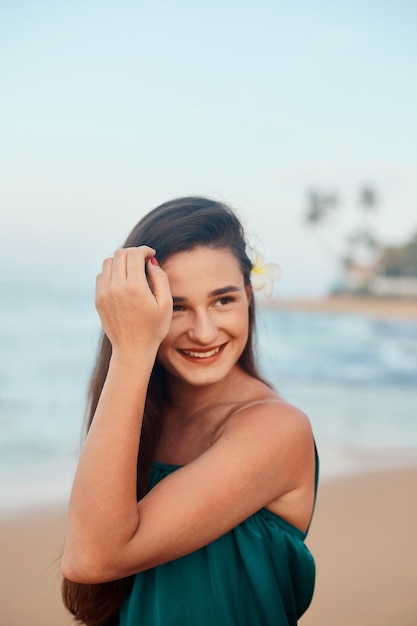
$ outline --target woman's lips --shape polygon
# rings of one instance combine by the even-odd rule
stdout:
[[[217,347],[204,350],[197,349],[191,350],[181,349],[178,351],[188,358],[190,358],[202,360],[210,358],[218,354],[224,346],[226,344],[221,344],[223,345]]]

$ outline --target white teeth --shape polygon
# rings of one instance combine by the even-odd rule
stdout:
[[[194,358],[199,358],[201,359],[208,358],[215,355],[216,354],[220,351],[221,346],[219,347],[214,349],[210,351],[204,352],[195,352],[183,350],[182,351],[185,355]]]

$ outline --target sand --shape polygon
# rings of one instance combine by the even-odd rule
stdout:
[[[315,557],[317,569],[316,589],[312,605],[300,622],[301,626],[413,626],[417,625],[417,468],[412,468],[357,476],[321,483],[319,491],[316,512],[307,543]]]
[[[0,519],[0,585],[1,591],[0,626],[68,626],[74,623],[63,607],[60,598],[60,588],[61,578],[59,566],[59,557],[62,551],[65,523],[65,515],[63,507],[40,510],[29,510]]]
[[[417,617],[417,467],[409,469],[383,471],[321,482],[315,515],[307,542],[316,559],[317,569],[316,591],[311,607],[300,622],[301,626],[415,626]],[[59,593],[60,576],[57,558],[62,548],[65,522],[63,509],[58,508],[39,511],[30,511],[0,520],[1,582],[0,626],[68,626],[73,622],[61,605]]]
[[[296,310],[314,312],[334,313],[369,315],[380,318],[387,318],[413,321],[417,321],[417,298],[374,298],[343,296],[329,296],[329,297],[313,299],[281,299],[259,300],[260,307],[287,310]]]

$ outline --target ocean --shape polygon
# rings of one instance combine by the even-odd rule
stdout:
[[[321,474],[329,478],[357,470],[403,465],[417,462],[417,322],[381,319],[366,315],[334,314],[259,308],[258,325],[258,351],[263,374],[286,399],[303,409],[310,418],[321,457]],[[54,282],[47,278],[14,276],[0,279],[0,464],[1,511],[66,501],[81,442],[82,423],[87,385],[95,355],[100,327],[94,304],[94,287]]]

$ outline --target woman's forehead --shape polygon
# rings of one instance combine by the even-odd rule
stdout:
[[[161,265],[167,273],[174,271],[178,268],[191,265],[206,266],[207,268],[230,267],[234,269],[240,270],[239,262],[230,249],[226,248],[214,248],[201,246],[193,249],[175,253],[167,258]]]
[[[189,251],[179,252],[169,257],[162,265],[163,270],[167,273],[170,281],[171,288],[178,287],[186,287],[191,284],[195,288],[206,287],[214,290],[222,285],[235,285],[239,287],[243,285],[243,275],[238,261],[232,252],[228,249],[216,249],[204,247],[200,247]]]

